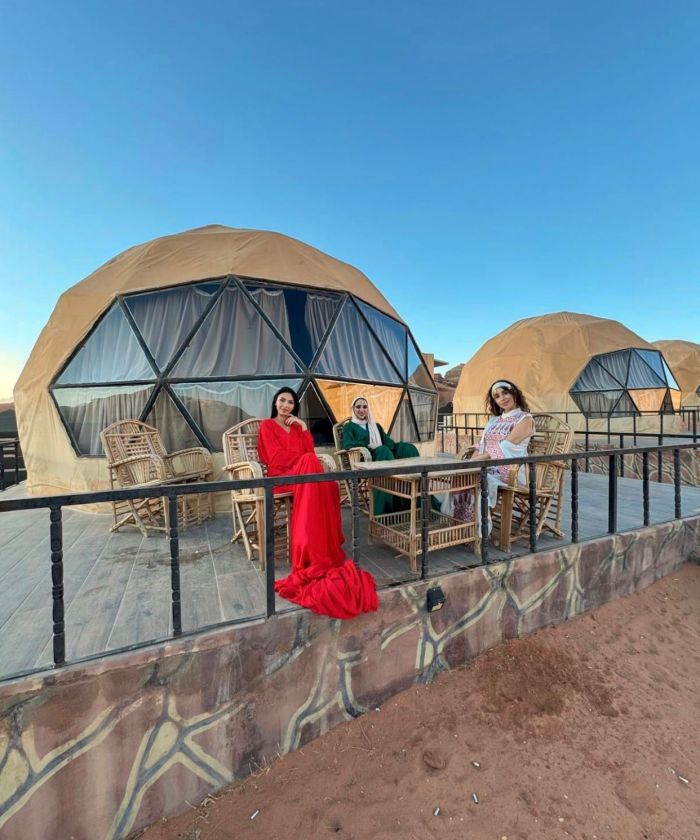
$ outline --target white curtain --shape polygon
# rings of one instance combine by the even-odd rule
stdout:
[[[117,420],[138,419],[154,386],[127,386],[116,388],[104,387],[54,389],[54,396],[61,409],[61,414],[76,438],[81,454],[98,456],[103,454],[100,438],[100,432],[109,425]]]
[[[197,424],[207,437],[213,449],[221,451],[221,436],[226,429],[244,420],[257,417],[266,418],[270,416],[273,396],[280,387],[287,386],[298,392],[302,379],[292,380],[277,380],[234,382],[186,383],[174,384],[173,389]]]
[[[61,384],[81,384],[140,379],[153,379],[155,375],[139,343],[118,303],[116,302],[57,381]]]
[[[161,371],[164,370],[210,302],[219,284],[212,283],[200,286],[187,286],[158,292],[132,296],[125,300],[130,311]]]
[[[406,333],[404,328],[392,319],[360,301],[356,301],[377,335],[383,346],[401,374],[405,377],[406,361]]]
[[[367,379],[399,384],[401,380],[389,362],[379,344],[369,331],[350,301],[346,300],[325,347],[317,368],[320,373],[331,376],[341,376],[350,378]]]
[[[305,323],[310,339],[312,355],[316,352],[324,336],[334,312],[338,304],[338,300],[329,296],[307,293],[305,305]]]
[[[287,343],[291,345],[291,338],[289,324],[288,314],[283,290],[275,289],[268,289],[260,287],[248,289],[256,304],[265,314],[275,326]]]
[[[298,370],[292,357],[247,298],[237,288],[229,287],[223,293],[173,370],[172,376],[179,377],[231,376],[242,373],[256,375],[294,373]],[[270,298],[266,303],[267,308],[276,306],[278,310],[274,320],[280,316],[280,310],[284,308],[284,297]]]

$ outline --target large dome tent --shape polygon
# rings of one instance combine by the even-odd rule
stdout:
[[[114,420],[135,416],[158,427],[169,449],[198,444],[219,451],[222,430],[244,418],[268,415],[273,393],[284,383],[302,392],[302,411],[318,443],[331,443],[331,423],[348,415],[351,400],[360,392],[369,397],[381,424],[419,442],[433,439],[437,400],[433,380],[409,331],[392,306],[361,271],[295,239],[273,232],[234,229],[215,225],[167,236],[127,249],[63,294],[37,341],[15,389],[19,433],[27,467],[30,493],[48,493],[101,489],[108,486],[106,467],[99,442],[99,431]]]

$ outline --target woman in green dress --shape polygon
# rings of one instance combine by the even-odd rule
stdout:
[[[387,461],[418,456],[419,452],[413,444],[406,442],[394,442],[374,420],[367,399],[363,397],[357,397],[352,404],[352,415],[349,421],[343,426],[341,443],[344,450],[363,446],[371,451],[373,461]],[[406,509],[406,500],[375,490],[373,502],[374,516]]]

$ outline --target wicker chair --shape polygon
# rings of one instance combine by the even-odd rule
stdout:
[[[166,451],[157,429],[139,421],[128,419],[114,422],[100,433],[102,444],[108,463],[111,488],[131,488],[204,481],[214,473],[211,454],[204,448],[190,448],[170,453]],[[136,525],[145,537],[152,530],[166,533],[168,526],[168,507],[162,496],[140,500],[113,501],[113,524],[110,530],[115,531],[126,525]],[[182,528],[202,522],[212,516],[211,494],[178,495],[178,526]]]
[[[265,477],[267,467],[261,462],[257,445],[259,430],[263,419],[253,418],[237,424],[223,433],[222,442],[226,465],[223,469],[228,472],[231,480],[242,480]],[[252,489],[231,491],[232,512],[234,532],[231,542],[242,541],[249,561],[254,559],[254,552],[258,553],[261,569],[265,569],[265,529],[259,526],[264,520],[264,493],[261,487]],[[282,556],[288,559],[290,551],[290,527],[292,492],[274,494],[273,519],[273,530],[275,541],[275,556]],[[337,466],[330,456],[317,453],[325,472],[334,472]]]
[[[500,524],[499,549],[509,551],[513,540],[529,537],[530,510],[528,484],[519,484],[518,475],[521,465],[512,465],[506,485],[499,488],[496,505],[492,512],[493,521]],[[565,462],[558,461],[536,464],[536,535],[540,535],[544,529],[560,537],[564,535],[561,528],[561,503],[563,492],[564,471],[568,467]],[[572,428],[554,416],[542,413],[533,415],[535,430],[528,447],[528,455],[553,455],[562,454],[570,450],[574,435]],[[462,448],[457,457],[461,460],[468,460],[476,448],[473,444]]]
[[[357,463],[373,461],[370,450],[365,447],[355,447],[348,449],[342,449],[342,431],[345,424],[349,422],[349,418],[333,425],[333,435],[335,446],[334,456],[340,470],[344,471],[354,469]],[[358,481],[358,499],[360,508],[364,513],[369,514],[369,480],[365,478]],[[347,480],[341,482],[341,504],[352,505],[352,498],[351,483]]]
[[[535,510],[537,537],[545,530],[559,537],[563,536],[561,525],[561,504],[563,496],[564,473],[568,466],[565,461],[552,461],[536,464],[535,479],[536,505]],[[528,485],[518,483],[519,465],[514,465],[511,470],[507,486],[499,489],[495,518],[500,514],[501,529],[500,548],[508,552],[512,541],[529,537],[531,511]],[[560,455],[570,451],[574,436],[574,430],[552,414],[533,414],[535,430],[528,447],[528,455]]]

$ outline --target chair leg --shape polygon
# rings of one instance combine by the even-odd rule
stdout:
[[[514,493],[512,489],[499,490],[501,509],[499,547],[501,551],[509,552],[511,547],[511,537]]]

